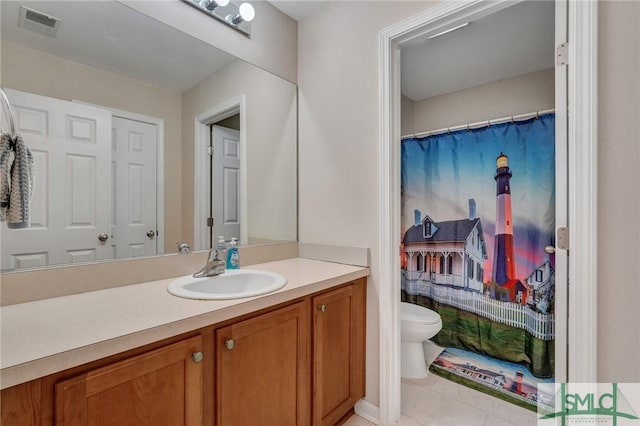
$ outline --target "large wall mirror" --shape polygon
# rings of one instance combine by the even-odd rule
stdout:
[[[186,242],[195,250],[210,248],[220,234],[227,240],[236,237],[242,245],[297,240],[297,87],[292,83],[114,1],[51,1],[29,2],[1,2],[1,83],[12,105],[16,132],[22,135],[33,154],[36,172],[29,229],[10,229],[2,222],[2,271],[64,264],[177,253],[177,243]]]

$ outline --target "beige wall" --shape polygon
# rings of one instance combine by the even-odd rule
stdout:
[[[247,154],[247,186],[248,234],[250,241],[271,240],[297,240],[296,222],[297,218],[296,105],[296,87],[291,83],[241,60],[235,60],[212,76],[183,94],[183,163],[183,233],[187,241],[193,242],[194,168],[194,121],[196,116],[242,94],[246,95],[246,117],[240,118],[246,120]]]
[[[378,34],[379,30],[425,9],[434,2],[392,2],[329,2],[323,11],[300,22],[298,30],[299,83],[299,238],[301,242],[366,247],[371,248],[372,274],[369,279],[367,313],[367,377],[366,400],[378,404],[378,299],[379,295],[378,234],[378,102],[379,98],[378,69]]]
[[[299,240],[303,242],[371,247],[372,272],[368,294],[367,365],[367,400],[378,404],[378,211],[378,88],[378,31],[435,3],[414,2],[408,3],[331,2],[324,12],[306,19],[299,23],[299,168],[300,211],[299,216]],[[600,78],[599,202],[599,309],[598,316],[600,381],[640,382],[640,318],[640,287],[637,282],[637,259],[640,252],[640,202],[638,166],[640,162],[639,119],[639,80],[640,2],[601,2],[600,7]],[[351,16],[367,16],[355,20]]]
[[[638,260],[640,253],[640,33],[640,2],[603,1],[599,3],[599,62],[598,179],[598,333],[599,345],[598,356],[599,380],[603,382],[640,382],[640,305],[640,285],[638,281]]]
[[[414,102],[404,97],[402,105],[402,135],[411,134],[482,121],[554,108],[554,80],[555,76],[553,68],[462,90]],[[404,118],[406,110],[410,117]]]
[[[175,252],[177,242],[182,240],[180,225],[182,220],[182,209],[173,201],[181,189],[181,96],[179,92],[169,90],[87,66],[10,42],[2,41],[1,83],[4,87],[69,101],[76,100],[160,118],[164,120],[165,139],[164,144],[165,165],[164,169],[165,189],[165,204],[164,208],[165,224],[165,252]]]
[[[120,0],[126,5],[156,19],[204,41],[220,49],[293,82],[297,82],[297,25],[296,21],[284,14],[265,0],[251,1],[256,11],[256,16],[252,23],[252,34],[250,38],[221,23],[181,1],[152,1]]]
[[[401,134],[403,135],[415,133],[414,128],[414,101],[407,97],[403,95],[401,97]]]

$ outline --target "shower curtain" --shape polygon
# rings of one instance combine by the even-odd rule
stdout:
[[[522,365],[538,378],[552,377],[554,370],[554,296],[555,284],[553,255],[545,251],[545,246],[554,246],[555,188],[554,114],[546,114],[532,119],[452,132],[420,138],[406,138],[401,142],[402,299],[438,311],[443,319],[443,329],[433,340],[441,346],[459,348]]]

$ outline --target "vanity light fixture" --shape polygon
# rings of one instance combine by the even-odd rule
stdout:
[[[185,2],[204,13],[240,32],[250,37],[251,33],[251,22],[255,16],[255,9],[250,3],[242,3],[239,7],[230,3],[230,0],[182,0]]]
[[[435,38],[446,34],[465,27],[469,25],[470,23],[471,22],[466,22],[464,23],[459,25],[440,32],[433,35],[426,37],[430,40]]]

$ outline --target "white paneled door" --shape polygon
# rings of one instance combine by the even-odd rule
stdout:
[[[157,215],[156,211],[157,191],[156,185],[157,151],[157,125],[118,117],[114,115],[112,122],[112,185],[114,202],[112,208],[112,245],[114,258],[126,258],[153,255],[157,254]]]
[[[111,113],[98,108],[12,90],[5,90],[13,107],[16,132],[21,134],[33,153],[35,164],[35,186],[31,209],[31,227],[22,229],[9,229],[2,223],[2,269],[10,269],[97,260],[111,258],[110,236],[111,196],[111,154],[110,133]]]
[[[240,240],[240,156],[239,131],[214,125],[211,130],[213,147],[213,169],[212,175],[214,231],[216,236],[221,235],[228,240],[233,237]]]

